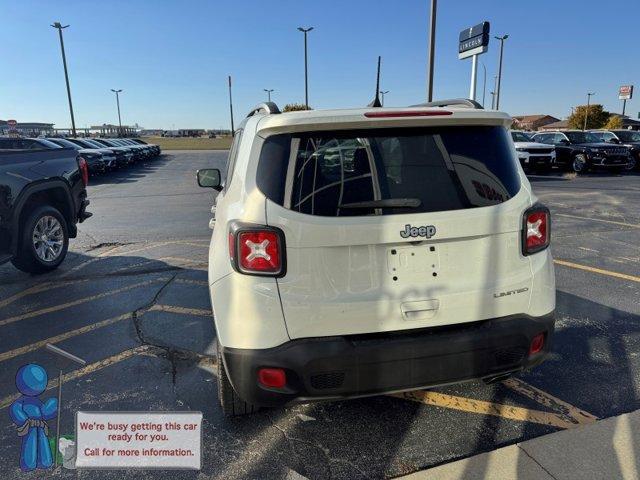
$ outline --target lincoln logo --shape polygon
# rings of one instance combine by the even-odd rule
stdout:
[[[436,228],[433,225],[417,227],[413,227],[409,224],[405,225],[405,230],[400,232],[401,238],[418,237],[425,237],[428,239],[434,236],[436,232]]]

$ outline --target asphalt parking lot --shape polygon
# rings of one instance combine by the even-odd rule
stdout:
[[[214,362],[215,337],[207,288],[208,225],[212,194],[195,186],[195,170],[205,167],[224,168],[225,151],[172,152],[128,170],[96,178],[88,190],[94,217],[84,223],[67,259],[57,272],[34,278],[7,265],[0,267],[0,401],[4,421],[0,423],[0,479],[18,476],[19,441],[6,409],[16,397],[14,374],[23,363],[40,362],[54,377],[55,365],[43,345],[53,343],[88,361],[86,367],[68,371],[64,376],[62,433],[72,433],[75,410],[196,410],[204,412],[203,465],[201,472],[75,471],[58,469],[55,475],[64,478],[349,478],[381,478],[398,476],[559,430],[573,428],[640,408],[640,175],[532,176],[531,183],[540,200],[551,208],[553,216],[553,246],[557,283],[557,331],[551,357],[540,367],[498,384],[472,383],[407,394],[262,411],[251,417],[230,420],[223,417],[217,403]],[[57,380],[50,378],[48,395],[55,396]],[[31,479],[52,475],[43,471],[25,475]],[[612,441],[601,448],[612,449]]]

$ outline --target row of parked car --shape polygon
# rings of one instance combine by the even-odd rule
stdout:
[[[637,170],[640,166],[640,132],[631,130],[595,130],[591,131],[571,130],[562,131],[548,131],[536,133],[519,131],[511,131],[521,165],[527,171],[549,172],[555,167],[577,173],[582,173],[594,169],[604,169],[616,172]]]
[[[75,150],[87,163],[90,176],[100,174],[141,161],[157,157],[161,152],[160,147],[136,138],[29,138],[1,137],[0,142],[0,149],[15,150],[54,149],[67,148]]]

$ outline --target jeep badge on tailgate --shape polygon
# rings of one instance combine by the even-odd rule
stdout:
[[[428,239],[435,235],[437,229],[433,225],[417,227],[413,227],[409,224],[405,225],[405,230],[400,232],[401,238],[416,237],[425,237]]]

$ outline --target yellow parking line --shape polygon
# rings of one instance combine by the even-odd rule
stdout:
[[[640,283],[640,277],[632,275],[615,272],[611,271],[588,266],[562,260],[554,260],[554,263],[560,265],[572,268],[609,276],[621,279]]]
[[[54,312],[59,311],[74,306],[103,298],[148,285],[155,283],[169,280],[169,278],[163,277],[155,279],[141,282],[114,290],[105,292],[76,300],[66,303],[29,312],[19,315],[0,320],[0,326],[2,326],[19,321]]]
[[[577,427],[579,423],[569,421],[558,414],[507,405],[472,399],[425,390],[394,394],[393,396],[429,405],[479,414],[490,415],[518,421],[529,422],[566,429]]]
[[[113,324],[119,321],[131,318],[131,313],[127,313],[98,322],[88,325],[84,327],[63,333],[19,348],[5,352],[0,353],[0,362],[38,349],[43,347],[49,343],[54,344],[76,336],[81,335],[102,327]]]
[[[512,377],[502,382],[504,386],[546,407],[550,408],[566,418],[570,421],[573,420],[582,425],[594,423],[599,418],[562,400],[527,383],[517,378]]]
[[[58,282],[57,283],[51,282],[47,282],[33,286],[1,301],[0,302],[0,309],[20,299],[33,294],[39,293],[53,289],[71,285],[88,281],[88,279],[80,279],[82,280],[77,280]]]
[[[632,224],[624,222],[600,219],[596,218],[572,215],[556,213],[552,216],[557,216],[571,218],[581,219],[600,222],[605,223],[623,226],[635,228],[640,228],[640,225],[636,224]]]
[[[122,352],[86,366],[63,375],[63,383],[79,378],[107,367],[118,363],[131,357],[140,354],[146,354],[151,347],[148,345],[142,345]],[[0,400],[0,409],[6,408],[19,398],[20,394],[16,393]],[[58,384],[57,377],[48,381],[47,390],[57,388]]]
[[[151,306],[150,311],[161,311],[163,312],[180,314],[198,316],[211,316],[212,312],[209,310],[190,308],[177,306],[156,304],[158,305]]]

